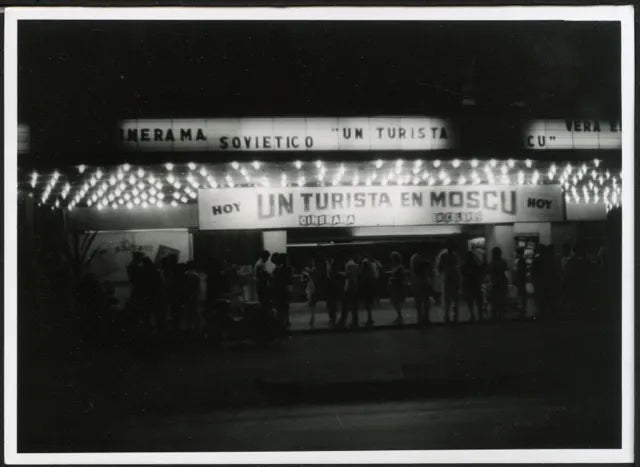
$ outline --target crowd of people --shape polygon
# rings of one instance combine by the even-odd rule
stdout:
[[[562,311],[578,313],[591,307],[593,297],[584,291],[601,280],[602,268],[597,266],[597,257],[587,258],[584,248],[564,246],[560,255],[556,256],[553,246],[537,245],[534,253],[527,258],[522,248],[516,250],[516,258],[512,265],[507,264],[499,247],[492,248],[488,259],[474,251],[460,252],[453,241],[434,258],[422,250],[414,252],[406,263],[400,252],[392,251],[385,265],[368,251],[347,250],[341,253],[329,250],[315,255],[308,265],[299,271],[310,313],[310,327],[315,325],[317,304],[325,302],[330,327],[360,326],[360,311],[366,312],[365,326],[374,325],[374,309],[383,296],[388,297],[395,314],[393,324],[404,324],[409,297],[413,298],[418,325],[428,325],[432,320],[431,311],[434,304],[439,304],[445,322],[459,322],[460,301],[465,302],[472,321],[501,320],[516,313],[523,317],[540,317]],[[127,270],[132,288],[128,306],[137,320],[152,329],[174,329],[201,335],[205,322],[205,312],[214,308],[218,299],[239,300],[247,295],[244,287],[253,282],[258,301],[263,309],[273,310],[277,319],[285,326],[290,326],[290,303],[297,300],[294,287],[295,275],[287,254],[263,251],[253,267],[253,278],[241,277],[236,266],[224,260],[203,265],[195,262],[178,263],[175,256],[168,256],[155,265],[148,256],[135,252]]]
[[[131,287],[128,309],[140,324],[152,330],[162,331],[173,330],[202,336],[205,324],[205,312],[212,307],[216,299],[238,297],[242,292],[242,281],[239,275],[237,266],[225,260],[218,262],[212,260],[205,264],[193,261],[179,263],[174,255],[165,256],[157,265],[147,256],[139,252],[134,252],[131,263],[126,268]]]
[[[594,294],[603,275],[602,251],[588,258],[584,247],[564,245],[560,257],[556,256],[553,245],[537,245],[528,259],[523,248],[517,249],[515,260],[512,265],[507,264],[500,247],[491,248],[489,260],[471,250],[461,255],[453,241],[433,259],[425,251],[416,251],[409,259],[407,269],[400,252],[391,252],[386,268],[370,252],[317,255],[301,273],[310,310],[310,326],[315,324],[317,302],[325,300],[330,326],[359,326],[359,309],[366,311],[366,325],[374,325],[372,309],[380,298],[380,291],[385,289],[395,313],[393,324],[402,324],[406,320],[403,313],[408,299],[412,295],[419,326],[429,324],[431,305],[438,303],[442,310],[445,323],[459,321],[459,304],[462,299],[467,305],[471,320],[478,321],[485,319],[501,320],[514,314],[523,318],[541,318],[561,313],[574,314],[590,311],[596,304]],[[271,263],[269,252],[265,251],[256,265],[262,290],[269,290]],[[288,323],[289,296],[285,289],[275,287],[278,299],[272,302]],[[268,304],[269,294],[263,292],[261,302]],[[292,279],[290,271],[286,278]]]

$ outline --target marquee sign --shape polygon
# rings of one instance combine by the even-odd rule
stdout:
[[[621,127],[619,121],[590,120],[578,119],[556,119],[554,120],[533,120],[526,126],[524,136],[524,144],[526,148],[533,149],[621,149]]]
[[[287,151],[414,150],[450,149],[454,146],[454,133],[450,122],[444,119],[423,117],[370,117],[314,118],[254,118],[208,119],[148,119],[128,120],[121,122],[119,134],[121,144],[126,150],[141,151]]]
[[[516,222],[561,221],[563,217],[561,189],[559,185],[523,186],[484,186],[408,187],[403,186],[385,187],[251,188],[201,189],[198,196],[199,228],[204,230],[260,229],[350,226],[355,227],[460,224],[510,223]]]

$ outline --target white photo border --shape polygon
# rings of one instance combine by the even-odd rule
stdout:
[[[5,173],[4,264],[4,403],[5,463],[12,464],[257,464],[397,463],[626,463],[634,461],[634,134],[634,11],[631,5],[616,6],[540,6],[464,7],[289,7],[285,8],[253,7],[142,7],[120,8],[64,7],[18,7],[5,9],[5,52],[4,65],[5,125],[4,169]],[[625,206],[622,212],[622,353],[622,449],[474,450],[317,451],[283,452],[62,453],[17,453],[17,446],[17,126],[17,59],[18,21],[37,20],[216,20],[220,21],[247,20],[261,21],[280,20],[319,21],[545,21],[618,21],[621,27],[622,157],[622,196]]]

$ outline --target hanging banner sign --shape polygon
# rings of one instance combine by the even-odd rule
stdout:
[[[454,147],[454,136],[450,122],[444,119],[423,117],[374,117],[314,118],[253,118],[219,119],[149,119],[127,120],[121,122],[119,136],[124,149],[138,151],[300,151],[396,150],[403,151],[447,149]]]
[[[555,119],[553,120],[533,120],[525,127],[524,138],[524,144],[526,148],[547,150],[560,149],[621,149],[621,127],[619,121],[590,120],[578,119]]]
[[[204,230],[260,229],[350,226],[387,226],[537,222],[562,221],[563,216],[561,186],[557,185],[523,186],[506,186],[386,187],[251,188],[199,189],[198,203],[199,215],[199,229]]]

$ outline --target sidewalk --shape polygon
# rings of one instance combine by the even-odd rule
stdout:
[[[303,302],[290,303],[290,332],[302,332],[325,331],[336,329],[331,327],[325,301],[316,303],[314,326],[310,326],[311,311],[307,303]],[[385,298],[375,305],[372,314],[374,323],[373,328],[390,328],[403,327],[394,323],[397,314],[389,300]],[[404,305],[402,311],[404,326],[417,325],[417,313],[414,298],[409,296]],[[429,315],[430,323],[439,324],[444,324],[444,313],[441,304],[437,302],[431,304]],[[459,303],[458,319],[459,323],[469,323],[473,322],[467,303],[461,299]],[[363,306],[359,305],[358,311],[360,328],[372,328],[365,324],[367,320],[367,313]],[[522,315],[514,309],[505,313],[505,321],[522,320]],[[535,306],[533,300],[529,300],[526,319],[533,318],[536,314]],[[482,319],[491,319],[490,310]],[[351,316],[348,316],[347,327],[351,321]]]

